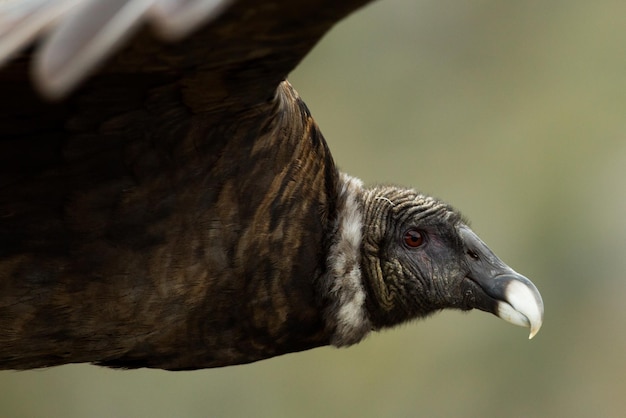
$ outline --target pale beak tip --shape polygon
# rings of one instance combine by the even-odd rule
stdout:
[[[530,329],[529,340],[533,339],[539,331],[541,329],[542,323],[543,322],[538,322],[540,323],[531,324]]]

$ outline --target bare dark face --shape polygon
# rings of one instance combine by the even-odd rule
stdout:
[[[413,318],[426,316],[439,310],[448,308],[465,310],[478,309],[492,313],[512,323],[531,328],[531,337],[539,330],[543,314],[543,304],[538,291],[528,279],[517,273],[498,258],[462,220],[460,214],[445,204],[435,199],[407,191],[392,189],[384,191],[385,199],[379,197],[373,200],[376,209],[369,209],[368,214],[385,215],[384,228],[377,227],[373,222],[365,222],[364,244],[368,290],[368,306],[377,327],[390,326]]]

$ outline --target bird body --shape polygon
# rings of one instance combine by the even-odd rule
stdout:
[[[359,180],[338,171],[326,142],[303,101],[283,78],[333,24],[362,3],[346,1],[330,7],[312,0],[295,5],[234,2],[207,26],[176,44],[164,44],[144,30],[72,93],[58,102],[44,102],[31,86],[27,76],[32,50],[18,56],[0,72],[0,86],[15,99],[0,105],[0,369],[26,369],[81,362],[127,368],[146,367],[180,370],[240,364],[323,345],[346,346],[360,342],[369,332],[428,315],[445,308],[486,310],[537,333],[543,317],[543,303],[534,285],[500,261],[470,229],[459,213],[449,205],[413,190],[391,186],[366,188]],[[72,82],[77,84],[85,74],[79,71]]]
[[[245,130],[245,137],[235,132],[207,132],[206,143],[187,150],[153,144],[138,156],[131,155],[136,143],[108,151],[129,155],[127,167],[100,167],[97,160],[87,166],[98,167],[98,178],[82,172],[84,159],[42,175],[46,192],[32,187],[32,180],[23,180],[3,190],[1,235],[12,239],[2,244],[3,307],[0,316],[0,328],[13,331],[0,335],[0,352],[14,352],[15,340],[38,352],[30,354],[40,360],[31,366],[53,365],[81,350],[87,350],[79,361],[95,361],[128,367],[152,365],[141,358],[143,346],[169,346],[162,356],[177,358],[154,366],[178,368],[250,361],[294,349],[303,349],[328,342],[313,286],[325,269],[324,237],[331,233],[336,216],[336,190],[339,176],[325,143],[305,107],[288,84],[283,83],[274,100],[240,119],[236,129]],[[33,296],[38,299],[32,317],[19,313]],[[116,360],[118,347],[131,348],[123,360]],[[27,351],[19,350],[19,361],[30,367]],[[59,197],[55,206],[48,199],[50,192]],[[0,354],[0,363],[11,365],[11,360]],[[41,347],[41,341],[49,341],[50,347]],[[143,167],[151,159],[154,167]],[[65,348],[59,339],[68,339]],[[211,347],[226,347],[222,352]],[[56,183],[60,189],[50,190]]]

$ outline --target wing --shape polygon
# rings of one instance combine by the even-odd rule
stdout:
[[[275,77],[283,78],[334,23],[367,1],[362,0],[337,2],[322,1],[278,2],[267,4],[252,1],[210,0],[8,0],[0,4],[0,65],[35,40],[40,40],[33,65],[34,78],[42,92],[52,98],[62,97],[73,89],[111,55],[126,45],[130,37],[149,24],[159,38],[169,41],[179,40],[192,33],[184,42],[178,43],[172,48],[164,48],[152,38],[148,41],[139,36],[129,42],[131,58],[126,54],[120,54],[113,64],[109,63],[109,71],[122,71],[136,73],[147,73],[190,70],[263,71],[247,77],[253,79],[256,85],[275,85]]]
[[[91,362],[119,367],[200,368],[247,362],[329,343],[312,284],[325,270],[324,237],[333,224],[333,200],[338,174],[325,143],[302,101],[283,79],[334,23],[359,6],[362,1],[239,2],[176,1],[32,1],[3,3],[0,9],[0,53],[13,58],[0,70],[0,87],[4,98],[0,104],[0,308],[0,368],[32,368],[75,362]],[[39,87],[59,100],[43,101],[29,76],[34,64]],[[143,22],[151,23],[165,39],[184,38],[176,42],[164,42]],[[39,44],[24,51],[19,49],[37,38]]]

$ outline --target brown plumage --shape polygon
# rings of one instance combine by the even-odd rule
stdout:
[[[457,212],[444,203],[410,190],[392,187],[365,189],[358,180],[339,173],[316,123],[285,77],[331,26],[366,1],[241,2],[228,4],[211,23],[177,43],[163,43],[145,28],[72,93],[55,102],[44,101],[32,87],[28,75],[32,51],[22,53],[0,71],[0,87],[5,98],[0,107],[0,368],[26,369],[78,362],[133,368],[193,369],[243,363],[329,344],[344,346],[359,342],[368,332],[447,308],[487,310],[537,333],[543,314],[542,300],[532,283],[506,266],[471,232]]]

